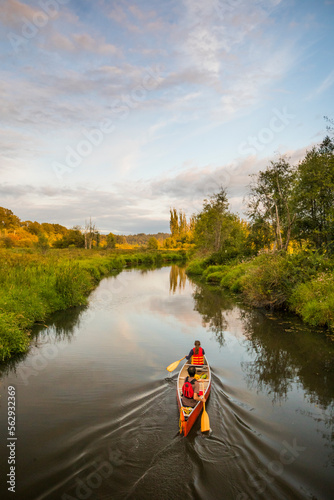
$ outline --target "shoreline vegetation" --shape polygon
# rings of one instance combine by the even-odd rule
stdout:
[[[0,271],[0,361],[7,360],[16,354],[26,352],[30,342],[30,329],[36,322],[44,322],[48,316],[57,311],[80,305],[86,304],[89,294],[98,284],[105,277],[116,275],[126,268],[142,265],[154,265],[158,266],[169,263],[185,261],[186,255],[185,251],[171,250],[142,251],[116,250],[103,251],[78,249],[51,249],[44,253],[27,249],[0,249],[1,266]]]
[[[198,278],[202,281],[241,296],[244,303],[250,307],[290,311],[301,317],[304,322],[314,327],[319,326],[327,328],[330,332],[334,332],[334,260],[320,254],[305,251],[296,254],[278,253],[267,253],[241,260],[236,259],[217,266],[212,256],[204,258],[196,258],[189,263],[186,270],[187,275],[193,278]]]

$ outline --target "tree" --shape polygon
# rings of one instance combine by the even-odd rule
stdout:
[[[109,233],[107,236],[107,243],[106,247],[109,249],[114,249],[116,245],[115,235],[113,233]]]
[[[127,240],[125,236],[123,235],[115,235],[115,240],[116,244],[121,245],[123,244],[127,244]]]
[[[188,227],[185,213],[181,210],[179,212],[179,220],[178,227],[179,237],[181,240],[181,241],[185,239],[188,231]]]
[[[172,247],[172,242],[171,238],[166,238],[163,243],[163,247],[167,249],[173,248]]]
[[[221,249],[222,241],[223,220],[228,212],[228,201],[226,192],[224,188],[221,188],[219,192],[211,196],[209,200],[204,199],[203,210],[196,218],[195,229],[195,242],[201,247],[218,253]]]
[[[48,240],[48,238],[43,233],[39,233],[38,238],[38,242],[37,240],[36,247],[43,253],[44,253],[48,250],[50,246]]]
[[[71,229],[69,230],[68,230],[66,235],[65,235],[60,239],[54,242],[53,245],[56,248],[67,248],[71,245],[72,245],[78,248],[83,248],[85,245],[85,240],[84,236],[79,229]]]
[[[68,230],[66,227],[59,224],[52,224],[52,225],[54,229],[55,234],[60,234],[64,235],[67,234]],[[81,229],[80,226],[74,226],[73,229]]]
[[[11,230],[15,228],[20,226],[20,219],[15,215],[13,213],[10,209],[5,209],[7,208],[0,207],[0,230],[6,229],[7,230]]]
[[[47,234],[49,235],[53,234],[55,230],[54,229],[54,225],[49,223],[42,223],[41,226],[42,231]]]
[[[8,236],[5,236],[0,239],[0,244],[2,244],[6,249],[11,248],[13,247],[13,243],[12,239]]]
[[[91,249],[92,247],[93,241],[95,241],[97,247],[98,245],[99,247],[99,233],[96,227],[95,223],[93,223],[91,219],[90,217],[89,221],[85,221],[85,226],[83,231],[85,240],[85,249]]]
[[[327,124],[326,129],[329,133],[334,134],[334,119],[326,116],[324,116],[325,121],[326,119]]]
[[[327,136],[318,147],[314,147],[307,153],[305,157],[298,166],[295,191],[296,193],[295,198],[296,208],[298,215],[297,219],[298,235],[298,239],[305,239],[311,242],[319,249],[323,247],[329,249],[332,247],[334,239],[334,141]]]
[[[179,235],[179,227],[178,216],[176,208],[172,208],[174,209],[170,209],[170,229],[172,238],[173,238],[177,239]]]
[[[41,224],[40,224],[36,221],[33,222],[28,220],[29,221],[25,221],[21,224],[25,227],[26,227],[26,230],[32,234],[38,236],[42,231],[42,229]]]
[[[252,222],[249,228],[249,233],[247,239],[247,245],[250,250],[256,253],[260,250],[266,247],[269,249],[272,241],[272,229],[269,221],[265,219],[262,215],[257,215],[252,218]]]
[[[192,239],[193,226],[194,226],[192,217],[188,224],[186,216],[183,210],[179,210],[178,213],[176,208],[172,208],[174,209],[170,209],[170,220],[171,240],[171,244],[177,245],[177,242],[180,243],[190,242]]]
[[[147,244],[147,248],[150,250],[157,250],[159,246],[158,241],[155,237],[150,237]]]
[[[256,177],[251,187],[248,204],[248,214],[253,224],[258,225],[259,221],[266,225],[266,229],[271,226],[273,232],[272,237],[275,243],[275,248],[280,250],[282,249],[286,250],[289,244],[293,227],[295,222],[296,216],[294,209],[293,189],[295,177],[295,169],[282,157],[276,162],[271,161],[265,171],[259,172]]]

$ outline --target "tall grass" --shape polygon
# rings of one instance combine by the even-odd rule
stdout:
[[[147,265],[160,265],[165,262],[171,262],[184,259],[184,252],[147,252],[137,253],[84,251],[75,249],[74,251],[62,250],[50,251],[45,255],[36,252],[25,251],[0,250],[0,361],[9,358],[12,354],[24,352],[29,344],[28,329],[37,321],[42,321],[53,312],[86,303],[89,293],[103,277],[120,272],[125,267],[142,264]]]

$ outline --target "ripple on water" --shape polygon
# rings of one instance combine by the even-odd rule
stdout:
[[[194,443],[194,449],[200,459],[211,464],[218,464],[222,463],[227,459],[237,458],[239,456],[238,449],[232,445],[225,441],[212,434],[207,436],[199,435],[196,439]]]

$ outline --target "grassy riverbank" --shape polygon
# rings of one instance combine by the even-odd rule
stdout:
[[[36,322],[42,322],[53,312],[86,303],[89,294],[102,278],[120,272],[124,267],[140,265],[159,265],[170,262],[185,260],[185,253],[176,251],[135,252],[113,251],[91,251],[75,249],[71,250],[49,250],[45,255],[29,250],[0,250],[1,265],[0,272],[0,360],[8,359],[14,354],[26,351],[29,345],[29,329]]]
[[[212,265],[212,258],[200,259],[193,260],[189,265],[186,272],[191,276],[199,276],[208,282],[242,295],[244,301],[250,306],[289,310],[298,314],[305,322],[314,326],[325,326],[334,331],[334,260],[315,253],[302,252],[294,254],[281,253],[275,254],[263,254],[242,262],[234,261],[221,265]]]

